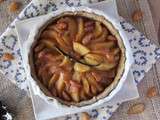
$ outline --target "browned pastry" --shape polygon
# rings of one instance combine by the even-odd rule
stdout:
[[[94,102],[98,99],[105,97],[114,87],[113,81],[116,80],[115,84],[117,84],[120,77],[123,71],[124,59],[121,57],[124,57],[123,45],[121,39],[116,36],[110,29],[114,29],[112,28],[108,29],[106,24],[99,20],[94,19],[81,15],[67,15],[67,14],[58,17],[50,22],[40,33],[36,43],[33,47],[32,52],[32,57],[34,65],[34,69],[36,74],[37,79],[44,85],[53,96],[63,103],[69,105],[75,105],[80,106],[84,105],[89,104],[93,101]],[[120,71],[118,74],[118,70]],[[101,93],[107,94],[105,95]]]

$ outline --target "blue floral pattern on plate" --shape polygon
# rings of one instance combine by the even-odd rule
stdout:
[[[5,74],[9,79],[15,83],[22,89],[28,90],[27,89],[27,85],[25,72],[22,63],[22,57],[18,40],[14,25],[14,21],[0,38],[0,66],[1,72]],[[133,69],[133,73],[136,83],[139,83],[142,78],[143,78],[145,74],[152,66],[156,61],[156,60],[160,58],[160,49],[157,47],[149,40],[142,34],[137,31],[134,27],[125,21],[125,20],[121,19],[120,24],[123,30],[125,31],[131,45],[132,50],[134,59],[134,64],[132,68]],[[41,0],[38,1],[40,2],[31,2],[19,15],[16,19],[17,20],[21,20],[37,16],[51,12],[56,10],[60,7],[69,6],[79,6],[87,2],[84,0],[56,0],[48,2]],[[107,120],[118,107],[121,103],[117,103],[112,105],[103,107],[99,109],[94,109],[88,112],[93,120]],[[15,59],[15,60],[9,62],[7,61],[3,61],[1,58],[5,52],[8,52],[14,55]],[[67,116],[63,117],[58,120],[74,120],[79,119],[79,114],[76,114]],[[89,0],[88,2],[90,3],[99,1],[97,0]]]

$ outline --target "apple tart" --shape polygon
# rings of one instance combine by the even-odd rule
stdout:
[[[41,28],[39,33],[36,38],[36,42],[32,46],[30,57],[30,61],[32,61],[32,73],[34,77],[40,82],[51,95],[62,103],[68,105],[74,105],[81,106],[93,103],[102,98],[106,97],[116,86],[122,75],[124,70],[125,56],[125,51],[123,43],[120,36],[117,31],[112,25],[111,23],[101,16],[94,14],[89,13],[82,11],[84,12],[77,12],[76,14],[71,12],[66,12],[58,16],[53,18]]]

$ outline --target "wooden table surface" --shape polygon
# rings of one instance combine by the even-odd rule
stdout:
[[[113,115],[110,120],[160,120],[160,68],[160,61],[158,61],[153,67],[146,75],[144,79],[142,81],[138,86],[140,96],[141,97],[136,100],[131,101],[123,103],[119,108]],[[144,13],[144,18],[142,22],[134,24],[138,30],[142,32],[150,39],[159,46],[160,40],[160,12],[159,14],[160,8],[160,0],[117,0],[118,7],[119,11],[120,14],[131,23],[132,23],[131,17],[131,13],[135,10],[137,9],[141,9]],[[23,107],[18,107],[13,105],[13,103],[15,103],[19,102],[19,101],[15,99],[15,100],[10,96],[5,96],[6,93],[10,91],[17,92],[17,97],[22,94],[24,97],[24,93],[23,93],[15,87],[10,88],[12,89],[8,89],[4,91],[0,91],[0,100],[3,100],[7,104],[12,106],[11,111],[16,110],[15,114],[19,112],[24,109],[32,109],[31,106],[31,102],[28,98],[24,98],[20,101],[24,103]],[[8,4],[13,0],[7,0],[6,2],[0,5],[0,33],[2,33],[10,22],[15,18],[18,13],[13,14],[6,11]],[[127,112],[128,108],[133,104],[139,102],[145,103],[145,110],[142,114],[136,115],[128,115]],[[158,96],[151,99],[148,99],[146,96],[147,89],[152,86],[155,86],[159,92]],[[15,119],[18,120],[31,120],[34,119],[30,117],[34,114],[27,114],[26,112],[26,115],[21,115]],[[6,83],[4,83],[5,79],[0,73],[0,88],[3,85],[9,86],[11,86]],[[21,9],[31,0],[18,0],[16,1],[20,1],[23,5]],[[13,99],[12,102],[9,98]]]
[[[159,4],[160,6],[160,0],[148,0],[152,14],[153,20],[157,34],[159,37],[160,40],[160,12],[159,14],[160,9]]]
[[[111,120],[160,120],[160,95],[157,96],[157,97],[150,99],[149,100],[146,96],[146,93],[149,87],[154,86],[156,87],[159,93],[160,93],[160,61],[158,61],[153,67],[146,75],[144,79],[142,81],[138,86],[139,94],[140,94],[140,98],[136,100],[130,101],[122,104],[119,108],[111,118]],[[160,44],[160,12],[159,14],[160,9],[159,4],[160,6],[160,0],[117,0],[117,3],[121,5],[119,5],[119,13],[129,21],[132,23],[131,16],[134,10],[139,9],[141,9],[144,13],[144,18],[142,22],[134,24],[136,27],[138,29],[146,35],[152,41],[158,45]],[[136,115],[128,115],[126,112],[131,105],[139,102],[141,103],[145,103],[145,110],[142,114]]]

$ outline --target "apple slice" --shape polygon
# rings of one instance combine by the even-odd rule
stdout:
[[[113,63],[105,61],[106,62],[104,62],[97,66],[95,66],[96,69],[104,71],[104,70],[108,70],[107,71],[115,67],[117,65],[114,61]]]
[[[106,38],[109,40],[117,42],[117,38],[115,36],[111,35],[110,35]]]
[[[84,55],[90,52],[90,50],[85,46],[77,42],[73,42],[73,47],[74,51],[80,54],[80,55]]]
[[[65,86],[64,77],[64,73],[60,73],[60,74],[59,78],[55,84],[55,86],[59,95],[60,97]]]
[[[116,48],[111,51],[115,56],[119,54],[120,53],[120,49],[118,48]]]
[[[68,47],[64,40],[61,38],[60,34],[56,33],[58,32],[53,31],[53,33],[52,33],[57,41],[57,42],[64,50],[68,50]]]
[[[73,74],[72,79],[78,82],[79,84],[81,82],[82,76],[83,74],[80,72],[75,71]]]
[[[66,65],[70,64],[70,59],[69,61],[68,57],[65,56],[63,60],[59,66],[68,66]]]
[[[45,45],[41,43],[39,44],[34,48],[34,52],[37,53],[43,50],[45,46]]]
[[[82,18],[78,18],[77,20],[78,24],[78,31],[76,36],[76,40],[74,41],[81,42],[82,38],[84,35],[84,23]]]
[[[43,39],[39,41],[41,42],[41,43],[45,45],[45,47],[49,48],[53,48],[54,47],[56,43],[55,44],[56,40],[55,41],[55,42],[49,39]]]
[[[62,38],[61,38],[60,34],[53,30],[46,30],[42,33],[41,38],[45,39],[43,38],[48,39],[52,39],[53,41],[57,40],[55,41],[65,50],[67,50],[68,49],[66,44]],[[53,46],[52,45],[52,47],[53,47]]]
[[[82,80],[83,88],[86,94],[89,95],[90,93],[90,87],[87,79],[85,78],[87,77],[82,77]]]
[[[64,100],[69,101],[71,101],[71,98],[69,94],[65,91],[62,92],[62,98],[63,96]]]
[[[91,87],[91,93],[92,91],[93,95],[97,95],[98,91],[96,87],[92,86]]]
[[[115,62],[115,56],[110,52],[109,52],[105,54],[106,58],[107,58],[108,62],[112,63]]]
[[[105,55],[108,61],[109,62],[114,63],[112,62],[117,62],[119,60],[120,50],[119,48],[113,48],[110,52],[106,52],[106,54]]]
[[[108,34],[109,34],[108,30],[105,28],[103,28],[103,32],[102,35],[97,38],[93,39],[92,42],[92,43],[105,42]]]
[[[40,37],[42,39],[55,39],[54,33],[53,30],[46,30],[44,31],[43,31]]]
[[[50,25],[45,29],[49,30],[53,30],[59,33],[62,33],[63,31],[59,29],[58,28],[56,25],[57,24],[54,24]]]
[[[101,56],[97,54],[90,53],[84,56],[85,62],[91,65],[97,65],[101,63],[102,63],[104,58]]]
[[[87,73],[89,74],[86,74],[87,78],[88,81],[91,86],[94,86],[100,93],[103,89],[103,87],[97,83],[94,77],[91,73]]]
[[[112,41],[107,41],[109,42],[105,42],[95,43],[91,44],[90,47],[92,50],[96,50],[109,49],[113,48],[115,45],[116,44]]]
[[[84,90],[82,88],[80,91],[80,99],[83,100],[87,100],[87,97]]]
[[[38,71],[38,76],[42,78],[42,82],[43,82],[45,86],[48,86],[48,83],[50,79],[52,76],[50,72],[48,72],[48,70],[51,65],[52,64],[46,64],[42,66],[41,66]]]
[[[68,28],[68,24],[65,22],[57,22],[56,27],[60,30],[67,30]]]
[[[70,90],[70,94],[72,98],[75,102],[79,102],[80,100],[80,91],[81,85],[77,83],[72,80],[70,80],[70,85],[71,83]]]
[[[52,95],[56,97],[57,97],[57,90],[53,87],[52,86],[51,93]]]
[[[82,72],[80,73],[86,72],[90,70],[90,67],[82,64],[80,63],[75,63],[74,66],[74,70],[78,72]]]
[[[45,69],[42,73],[42,80],[44,85],[47,86],[48,86],[48,83],[50,79],[50,76],[46,70]]]
[[[95,22],[92,20],[88,20],[90,21],[85,21],[84,26],[85,27],[94,26]]]
[[[72,46],[72,42],[69,34],[69,31],[65,31],[67,32],[63,32],[63,34],[61,36],[67,46]],[[72,49],[72,47],[67,47],[70,48]]]
[[[91,73],[93,77],[94,77],[97,82],[101,81],[102,77],[100,73],[99,75],[98,73],[99,72],[93,71]]]
[[[74,40],[77,33],[77,25],[76,20],[70,17],[64,17],[66,18],[62,18],[56,23],[61,22],[69,23],[68,24],[68,29],[71,39],[72,42]]]
[[[58,79],[59,78],[59,74],[55,73],[54,73],[49,81],[48,86],[49,89],[53,89],[52,88],[54,84]]]
[[[87,34],[83,37],[82,42],[84,45],[88,45],[94,38],[94,34],[93,33],[89,33]]]
[[[93,33],[95,37],[98,37],[102,34],[103,30],[100,22],[96,22],[95,25],[95,29],[94,33]]]
[[[79,83],[73,80],[71,80],[69,81],[71,86],[73,87],[77,87],[78,89],[82,87],[83,86]]]
[[[73,87],[70,88],[73,90],[78,92],[71,92],[70,94],[73,100],[73,101],[78,102],[80,101],[79,91],[77,91],[77,88]]]

